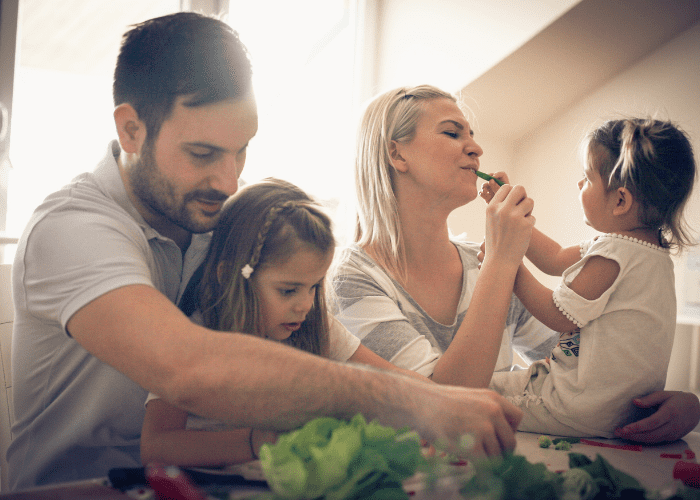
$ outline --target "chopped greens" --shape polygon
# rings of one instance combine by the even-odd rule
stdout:
[[[438,478],[448,475],[454,480],[455,489],[464,499],[497,500],[635,500],[700,500],[700,491],[680,484],[675,494],[663,497],[659,492],[646,490],[636,479],[613,467],[600,454],[593,460],[580,453],[569,453],[569,470],[559,473],[549,471],[544,463],[530,463],[525,456],[508,453],[502,457],[470,461],[470,467],[461,468],[456,472],[448,468],[454,457],[444,452],[428,459],[422,456],[418,435],[405,429],[395,430],[373,421],[369,423],[359,414],[348,422],[322,417],[311,421],[301,428],[280,436],[276,444],[263,446],[260,455],[262,468],[272,492],[256,496],[256,500],[306,499],[311,500],[405,500],[410,498],[403,488],[403,482],[418,471],[425,472],[426,492],[436,491]],[[546,436],[540,436],[539,445],[546,448],[554,444],[557,449],[579,442],[578,438],[559,438],[552,440]]]
[[[565,440],[561,440],[555,444],[555,450],[558,450],[567,451],[571,450],[571,443]]]
[[[581,440],[580,438],[574,437],[559,437],[561,438],[556,438],[552,440],[552,444],[556,445],[561,442],[567,442],[571,444],[575,444],[580,442]]]
[[[552,441],[548,436],[542,435],[538,438],[539,447],[544,448],[548,448],[552,445]]]
[[[560,474],[548,471],[543,463],[530,463],[524,456],[508,454],[501,458],[474,461],[474,475],[465,482],[460,491],[464,498],[480,498],[492,500],[597,500],[619,499],[662,500],[659,492],[646,490],[636,479],[615,468],[599,454],[593,461],[585,455],[577,453],[569,453],[569,463],[570,469]],[[700,491],[680,484],[678,490],[672,497],[662,497],[666,500],[700,500]]]
[[[563,479],[559,474],[549,471],[543,463],[530,463],[524,456],[511,453],[499,458],[474,461],[475,474],[462,488],[459,492],[467,498],[480,498],[518,500],[557,500]]]
[[[571,445],[580,442],[580,438],[570,437],[563,437],[552,439],[544,435],[540,435],[538,438],[539,447],[544,448],[549,448],[553,444],[556,450],[568,451],[571,450]]]
[[[586,470],[579,468],[572,468],[562,473],[563,482],[562,487],[563,493],[562,498],[566,500],[592,500],[599,491],[599,487],[590,474]]]
[[[603,498],[636,498],[645,499],[645,491],[642,485],[634,478],[616,469],[606,460],[598,454],[595,461],[591,461],[586,455],[575,453],[569,455],[569,465],[571,470],[577,468],[587,471],[598,486],[600,492],[604,494]]]

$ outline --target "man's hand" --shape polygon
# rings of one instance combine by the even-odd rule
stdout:
[[[419,421],[415,427],[419,434],[430,442],[446,446],[447,450],[463,456],[467,453],[471,456],[497,456],[514,449],[516,444],[515,433],[522,417],[522,411],[510,403],[503,397],[488,389],[471,389],[452,386],[435,386],[424,384],[426,390],[434,393],[426,395],[422,405],[423,412],[419,412]]]
[[[678,440],[694,429],[700,421],[700,402],[697,396],[689,392],[671,391],[658,391],[637,399],[632,402],[639,408],[649,408],[658,407],[655,413],[648,417],[615,430],[615,435],[620,438],[643,443],[660,443]]]

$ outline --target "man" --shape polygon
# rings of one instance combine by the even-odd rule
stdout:
[[[13,269],[13,290],[16,309],[13,354],[15,413],[14,440],[8,452],[11,489],[105,475],[111,467],[140,466],[139,439],[147,391],[152,391],[184,410],[246,426],[283,430],[294,428],[319,415],[348,418],[359,412],[393,426],[410,425],[428,439],[444,439],[456,443],[465,432],[474,435],[477,450],[494,455],[515,445],[513,432],[521,413],[491,391],[443,387],[384,372],[340,364],[249,335],[214,332],[195,325],[175,306],[205,252],[210,231],[216,224],[223,201],[236,191],[248,144],[258,129],[248,56],[234,31],[218,20],[192,13],[180,13],[144,22],[126,33],[114,73],[114,117],[119,140],[112,143],[98,167],[47,198],[32,216],[19,244]]]

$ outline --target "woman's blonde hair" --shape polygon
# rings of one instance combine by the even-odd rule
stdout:
[[[269,178],[243,188],[228,200],[213,234],[199,287],[197,303],[204,320],[204,326],[221,331],[233,331],[261,335],[263,320],[254,282],[256,273],[265,266],[282,264],[300,249],[310,247],[325,255],[334,250],[335,245],[330,218],[323,211],[304,191],[290,183],[277,179]],[[322,282],[317,288],[313,306],[299,329],[283,342],[314,354],[327,355],[329,323],[324,287]]]
[[[390,159],[389,147],[392,141],[407,143],[414,138],[417,124],[423,112],[425,101],[433,99],[447,99],[458,102],[455,96],[430,85],[422,85],[414,87],[401,87],[379,95],[366,108],[358,133],[355,163],[355,176],[357,203],[357,219],[354,240],[361,248],[371,248],[371,255],[383,268],[401,282],[405,279],[405,252],[401,234],[401,225],[394,189],[394,170]]]

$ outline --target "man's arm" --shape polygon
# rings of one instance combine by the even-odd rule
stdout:
[[[522,413],[503,398],[488,390],[474,390],[430,384],[382,371],[337,363],[279,344],[248,335],[211,331],[193,324],[164,296],[149,286],[133,285],[116,289],[94,300],[75,313],[66,327],[74,339],[95,356],[122,372],[143,387],[160,395],[163,399],[188,412],[232,422],[239,426],[286,430],[298,427],[310,419],[323,415],[347,419],[358,413],[394,427],[410,426],[428,441],[443,440],[455,445],[463,434],[472,434],[476,442],[475,451],[495,455],[515,446],[514,433]]]

